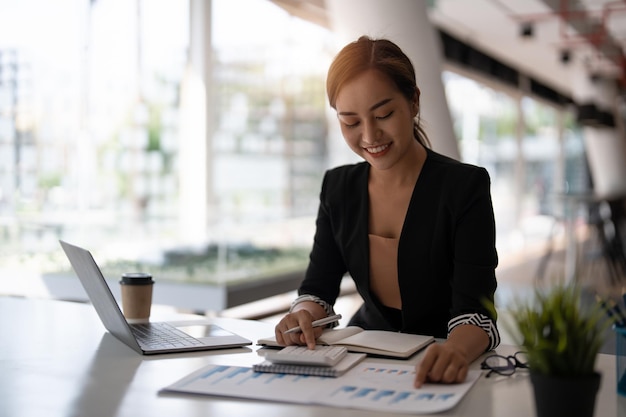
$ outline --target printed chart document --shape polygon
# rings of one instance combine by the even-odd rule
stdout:
[[[386,412],[416,414],[435,413],[454,408],[481,375],[481,370],[470,370],[465,382],[458,384],[426,384],[420,389],[412,389],[415,372],[413,365],[390,364],[364,362],[359,364],[339,378],[255,372],[249,367],[209,365],[164,388],[162,392],[198,394],[306,404],[312,404]]]
[[[432,336],[411,334],[378,330],[364,330],[356,326],[350,326],[340,329],[326,329],[317,340],[318,344],[344,346],[351,352],[357,352],[397,358],[407,358],[436,340]],[[270,346],[278,346],[274,336],[257,340],[257,345]]]

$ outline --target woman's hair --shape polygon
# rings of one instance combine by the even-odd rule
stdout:
[[[416,77],[414,68],[410,60],[397,45],[387,39],[373,39],[362,35],[359,39],[345,46],[334,59],[328,71],[326,86],[330,106],[336,110],[336,100],[339,90],[348,82],[365,71],[371,69],[376,69],[391,79],[406,99],[412,101],[415,96],[417,98],[418,112],[417,117],[414,121],[413,133],[416,140],[424,146],[430,147],[430,142],[420,123],[419,112],[420,107],[419,103],[420,91],[416,83]]]

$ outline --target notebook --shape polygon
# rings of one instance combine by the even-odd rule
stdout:
[[[200,320],[169,322],[130,323],[125,318],[100,269],[90,252],[87,250],[60,240],[61,245],[96,311],[107,330],[121,341],[136,351],[144,355],[230,348],[252,345],[251,341],[211,323]]]
[[[323,366],[274,363],[268,360],[266,360],[258,364],[253,365],[253,370],[257,372],[286,374],[290,374],[316,376],[335,377],[339,377],[364,359],[367,355],[363,353],[348,353],[340,362],[333,366]]]
[[[317,340],[317,344],[337,346],[345,346],[350,352],[365,353],[371,355],[398,358],[408,358],[417,352],[423,349],[436,340],[433,336],[411,334],[379,330],[365,330],[356,326],[349,326],[344,328],[337,328],[325,329],[322,334]],[[274,336],[257,340],[258,345],[273,347],[279,346]]]

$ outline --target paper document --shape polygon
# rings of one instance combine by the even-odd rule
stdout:
[[[249,367],[209,365],[164,388],[164,392],[188,393],[306,404],[313,404],[387,412],[416,414],[440,412],[454,407],[465,395],[482,373],[478,370],[470,370],[465,382],[458,384],[426,384],[420,389],[412,389],[415,372],[413,365],[404,365],[363,362],[338,378],[255,372]]]

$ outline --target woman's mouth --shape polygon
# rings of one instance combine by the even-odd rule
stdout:
[[[375,156],[379,156],[381,155],[389,148],[390,144],[386,144],[382,145],[373,147],[368,147],[364,148],[370,155]]]

